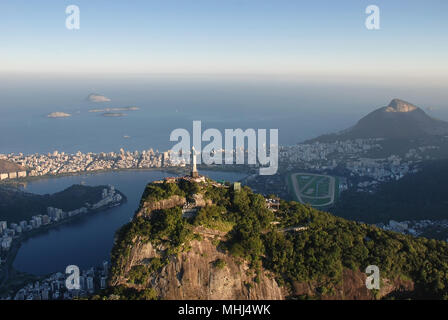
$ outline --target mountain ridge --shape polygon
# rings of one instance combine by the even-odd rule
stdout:
[[[448,122],[430,117],[422,109],[415,105],[395,97],[387,106],[381,107],[371,112],[362,118],[353,126],[337,133],[323,135],[304,142],[331,142],[339,140],[346,140],[374,138],[393,139],[410,139],[429,136],[435,136],[448,135]]]
[[[376,227],[349,221],[295,202],[281,201],[279,210],[268,209],[264,196],[253,193],[247,186],[237,190],[208,179],[201,183],[191,182],[188,177],[174,179],[150,183],[145,189],[140,206],[131,222],[117,232],[112,254],[109,287],[102,295],[92,299],[300,299],[304,298],[321,299],[346,299],[413,298],[419,297],[440,299],[448,297],[448,259],[445,254],[448,246],[445,242],[413,237],[382,230]],[[366,289],[364,269],[369,265],[377,265],[381,271],[382,286],[379,291]],[[200,206],[194,199],[204,200]],[[190,213],[191,208],[197,209],[194,215]]]

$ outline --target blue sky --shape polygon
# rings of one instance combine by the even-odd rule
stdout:
[[[315,77],[356,77],[385,79],[417,77],[438,83],[447,79],[448,71],[448,1],[442,0],[415,1],[411,0],[326,0],[307,1],[291,0],[162,0],[158,1],[44,0],[33,2],[21,0],[1,0],[0,5],[0,72],[75,73],[188,73],[247,74],[282,74]],[[375,3],[381,10],[381,30],[370,31],[365,28],[365,7]],[[81,30],[71,31],[65,28],[65,7],[71,4],[79,5],[81,15]]]

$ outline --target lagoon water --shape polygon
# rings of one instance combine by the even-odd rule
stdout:
[[[44,233],[35,236],[23,242],[19,250],[13,265],[17,270],[38,275],[43,275],[59,271],[64,272],[66,266],[73,264],[83,268],[100,265],[102,261],[110,259],[110,252],[112,248],[115,231],[130,220],[138,206],[142,194],[147,183],[156,180],[173,175],[162,171],[136,171],[111,172],[43,179],[30,182],[26,185],[25,191],[41,194],[58,192],[74,184],[98,185],[111,184],[126,195],[129,200],[124,205],[94,214],[85,216],[67,224],[56,227]],[[239,173],[210,171],[201,173],[206,175],[213,179],[222,179],[228,181],[236,181],[241,179],[246,175]]]

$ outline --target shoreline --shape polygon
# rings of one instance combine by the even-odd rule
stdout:
[[[13,179],[9,180],[9,179],[0,181],[0,186],[5,185],[5,186],[12,185],[20,185],[24,183],[41,180],[75,176],[88,175],[92,175],[104,173],[118,172],[135,171],[160,171],[175,174],[189,174],[189,167],[155,167],[153,168],[131,168],[113,169],[109,169],[90,171],[83,171],[70,173],[52,174],[43,175],[37,176],[28,176],[24,178]],[[243,166],[241,168],[237,168],[233,166],[228,169],[224,169],[224,166],[209,166],[205,167],[201,165],[198,165],[198,170],[208,171],[227,172],[244,173],[250,175],[251,169]]]
[[[85,175],[91,175],[105,173],[115,172],[134,171],[156,171],[175,172],[175,170],[171,170],[165,167],[163,168],[131,168],[115,169],[109,170],[109,169],[90,171],[82,171],[70,173],[52,174],[43,175],[37,176],[28,176],[24,178],[14,179],[9,179],[0,181],[0,185],[16,185],[29,182],[47,179],[52,179],[66,177]]]
[[[13,240],[11,247],[2,266],[2,269],[0,277],[0,292],[4,290],[8,290],[8,287],[4,288],[2,287],[9,282],[13,281],[18,274],[35,279],[44,277],[47,275],[36,275],[14,269],[13,264],[17,254],[23,242],[45,233],[49,232],[54,228],[69,224],[79,219],[120,206],[127,202],[127,198],[120,190],[115,191],[122,196],[122,200],[114,205],[109,205],[70,217],[57,222],[42,226],[22,234]],[[11,286],[12,284],[7,285]]]

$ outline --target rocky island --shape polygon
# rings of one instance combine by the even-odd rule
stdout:
[[[135,106],[129,106],[127,107],[120,107],[112,108],[96,109],[92,109],[88,111],[91,113],[107,112],[122,111],[136,111],[140,110],[140,108]]]
[[[47,115],[48,118],[62,118],[71,117],[71,114],[66,113],[62,112],[54,112]]]
[[[91,102],[99,103],[106,102],[110,102],[111,100],[111,99],[107,97],[100,94],[92,93],[88,95],[87,100]]]
[[[123,117],[127,115],[128,114],[123,113],[111,112],[106,112],[102,114],[102,116],[107,117]]]

